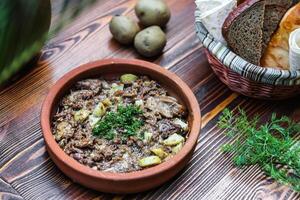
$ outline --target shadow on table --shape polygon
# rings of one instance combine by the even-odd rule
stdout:
[[[14,75],[8,80],[4,83],[5,84],[0,85],[0,91],[1,91],[16,83],[16,82],[24,77],[31,72],[36,68],[40,66],[38,63],[40,58],[42,54],[40,53],[35,56],[27,63]]]

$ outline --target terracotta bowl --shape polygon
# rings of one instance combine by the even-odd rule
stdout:
[[[41,125],[47,149],[50,156],[56,165],[68,176],[74,181],[79,183],[85,186],[99,191],[113,193],[134,193],[144,191],[158,186],[167,181],[184,168],[190,159],[197,143],[197,139],[200,131],[201,123],[200,111],[198,103],[193,93],[190,89],[178,76],[159,66],[148,62],[137,60],[113,59],[107,59],[94,62],[83,65],[71,71],[65,75],[52,87],[43,104],[41,114]],[[185,145],[181,151],[171,159],[156,166],[139,171],[127,173],[121,173],[103,172],[95,170],[81,164],[66,154],[59,146],[52,135],[51,128],[51,120],[53,115],[56,111],[59,102],[64,95],[76,81],[87,78],[103,76],[110,79],[124,73],[132,73],[136,74],[147,75],[151,78],[159,82],[162,86],[166,88],[171,95],[179,99],[187,108],[189,112],[189,117],[190,133]]]

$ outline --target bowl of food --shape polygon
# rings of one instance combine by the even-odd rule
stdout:
[[[71,71],[62,77],[50,90],[43,104],[41,114],[41,126],[47,150],[51,158],[62,171],[73,180],[85,186],[99,191],[113,193],[131,193],[140,192],[161,185],[183,169],[190,159],[197,143],[201,125],[201,120],[199,105],[192,91],[182,80],[173,73],[155,64],[139,60],[109,59],[85,64]]]

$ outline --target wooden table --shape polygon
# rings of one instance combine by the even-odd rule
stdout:
[[[223,109],[227,107],[233,109],[239,106],[251,114],[256,113],[264,117],[269,117],[271,112],[276,112],[290,116],[297,120],[300,120],[300,98],[279,102],[261,101],[240,96],[232,92],[216,78],[210,69],[207,62],[201,45],[196,37],[194,29],[194,12],[195,6],[192,0],[169,0],[168,3],[171,8],[173,16],[166,30],[168,42],[163,55],[150,61],[158,64],[178,74],[193,90],[199,101],[203,117],[203,125],[199,142],[192,159],[183,171],[167,183],[156,189],[143,193],[125,196],[105,194],[87,189],[73,182],[58,170],[47,154],[42,136],[40,125],[40,114],[41,104],[50,87],[61,77],[70,70],[81,64],[99,59],[114,57],[143,59],[130,47],[124,47],[112,40],[107,25],[112,15],[119,14],[134,16],[133,11],[135,0],[101,0],[65,29],[62,33],[51,39],[43,49],[41,58],[37,65],[27,72],[17,81],[0,91],[0,198],[7,199],[115,199],[202,199],[206,200],[225,199],[299,199],[300,195],[268,179],[256,166],[240,169],[234,167],[231,160],[232,156],[222,154],[219,150],[221,145],[230,141],[216,125],[217,120]]]

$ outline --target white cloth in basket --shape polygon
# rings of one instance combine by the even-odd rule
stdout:
[[[300,29],[296,29],[290,34],[289,41],[289,54],[290,70],[294,71],[296,70],[300,70]]]
[[[200,13],[200,14],[199,18],[204,25],[212,36],[216,39],[224,44],[226,44],[226,42],[223,37],[222,32],[222,27],[225,20],[229,14],[237,5],[237,0],[196,0],[195,2],[197,6]]]

